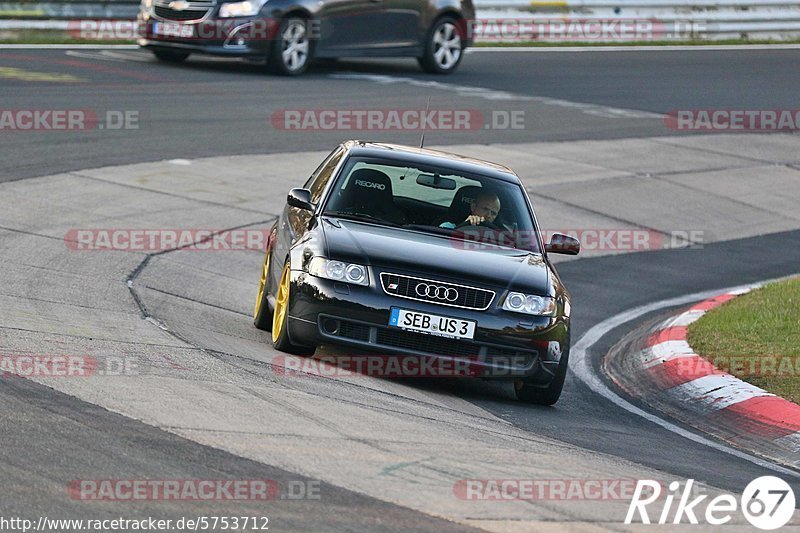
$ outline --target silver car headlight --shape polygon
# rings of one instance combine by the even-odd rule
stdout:
[[[556,312],[556,303],[554,298],[531,295],[515,292],[509,292],[503,304],[502,309],[509,311],[540,316],[554,316]]]
[[[251,16],[258,14],[261,8],[266,2],[266,0],[246,0],[246,1],[227,3],[223,3],[220,9],[219,17],[224,18]]]
[[[353,284],[366,286],[369,285],[369,279],[366,267],[362,265],[333,260],[321,257],[315,257],[309,262],[307,270],[309,274],[318,277]]]

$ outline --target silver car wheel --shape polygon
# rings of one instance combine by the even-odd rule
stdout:
[[[433,55],[438,67],[444,70],[448,70],[458,63],[462,52],[461,38],[454,23],[450,22],[445,22],[437,28],[433,37],[434,49]]]
[[[296,19],[289,21],[281,36],[282,46],[281,58],[286,68],[291,71],[295,71],[303,68],[309,59],[309,49],[310,45],[304,21]]]

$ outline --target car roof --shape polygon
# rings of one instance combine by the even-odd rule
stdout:
[[[416,164],[439,166],[468,173],[479,174],[509,182],[520,184],[520,179],[510,168],[494,163],[478,159],[442,151],[395,144],[363,141],[357,140],[350,140],[341,144],[348,150],[349,155],[364,157],[375,157]]]

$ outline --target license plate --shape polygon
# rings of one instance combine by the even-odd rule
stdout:
[[[193,25],[187,25],[178,23],[166,22],[155,22],[153,25],[153,34],[166,37],[181,38],[188,38],[193,37],[194,33]]]
[[[475,331],[476,321],[466,320],[407,310],[392,307],[390,316],[389,325],[407,330],[451,338],[472,339]]]

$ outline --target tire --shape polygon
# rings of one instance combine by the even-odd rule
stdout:
[[[271,331],[273,318],[273,313],[270,307],[268,299],[268,289],[270,252],[267,251],[261,275],[254,313],[254,324],[256,328],[265,331]]]
[[[186,60],[189,56],[190,52],[181,51],[165,50],[153,50],[154,56],[159,60],[165,62],[176,63],[180,63]]]
[[[417,60],[424,71],[436,74],[448,74],[454,72],[463,58],[465,38],[463,34],[463,26],[455,18],[446,16],[436,20],[429,31],[426,38],[424,55]]]
[[[536,386],[525,380],[519,380],[515,381],[515,390],[517,399],[522,402],[540,405],[549,406],[555,404],[558,400],[563,389],[568,366],[569,351],[567,350],[562,355],[555,373],[554,377],[547,387]]]
[[[309,347],[297,345],[291,342],[289,329],[288,310],[290,307],[291,295],[290,272],[290,262],[287,260],[282,271],[281,278],[276,294],[276,304],[273,313],[273,320],[271,330],[273,343],[276,350],[296,355],[313,355],[316,347]]]
[[[295,76],[305,73],[312,59],[313,49],[312,42],[308,35],[308,27],[307,20],[302,18],[291,18],[282,20],[277,36],[271,47],[267,62],[268,69],[274,73],[287,76]]]

